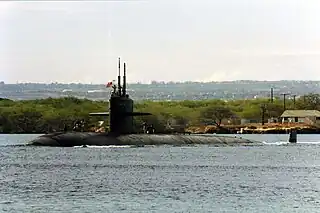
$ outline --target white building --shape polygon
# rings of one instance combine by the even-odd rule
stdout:
[[[320,124],[320,112],[317,110],[286,110],[286,112],[285,110],[281,116],[280,115],[282,123],[297,123],[316,124]]]

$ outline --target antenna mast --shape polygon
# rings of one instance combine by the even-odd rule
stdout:
[[[122,86],[123,90],[122,88],[124,98],[126,95],[126,63],[124,63],[124,69],[123,84],[123,88]]]
[[[121,64],[120,58],[119,56],[118,61],[118,93],[120,97],[121,95],[121,75],[120,77],[121,73],[119,72],[121,72],[120,68],[121,70],[120,62]]]

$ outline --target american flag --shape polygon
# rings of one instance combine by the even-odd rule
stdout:
[[[113,83],[113,81],[109,81],[106,85],[107,89],[109,87],[112,87]]]

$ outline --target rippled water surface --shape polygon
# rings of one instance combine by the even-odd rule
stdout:
[[[0,211],[13,212],[164,212],[304,212],[320,212],[320,142],[320,135],[299,136],[300,144],[275,144],[280,141],[286,141],[286,136],[274,136],[252,135],[247,137],[256,137],[271,144],[261,146],[245,147],[218,147],[202,146],[180,147],[165,146],[155,147],[114,147],[62,148],[11,146],[15,144],[20,144],[36,136],[32,135],[0,135]]]

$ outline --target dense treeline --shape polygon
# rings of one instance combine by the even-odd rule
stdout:
[[[141,123],[146,122],[153,125],[158,132],[162,132],[170,128],[184,128],[188,126],[211,125],[215,125],[219,126],[223,123],[235,124],[239,124],[242,118],[249,119],[261,122],[263,110],[265,120],[272,117],[279,117],[283,112],[284,107],[282,99],[275,99],[272,104],[269,99],[256,99],[252,100],[237,100],[233,101],[213,100],[208,100],[194,101],[190,100],[180,101],[163,101],[157,102],[149,101],[135,102],[135,111],[146,112],[150,112],[154,115],[134,118],[137,132],[141,130]],[[73,127],[75,121],[82,119],[86,121],[85,130],[92,128],[100,120],[109,120],[106,118],[92,117],[88,116],[90,112],[96,112],[107,111],[108,107],[108,102],[87,100],[87,99],[68,98],[31,100],[13,101],[5,99],[0,99],[0,133],[40,133],[63,130],[66,125],[69,129]],[[320,109],[320,95],[316,94],[308,94],[296,100],[295,103],[291,100],[286,100],[286,109]]]

